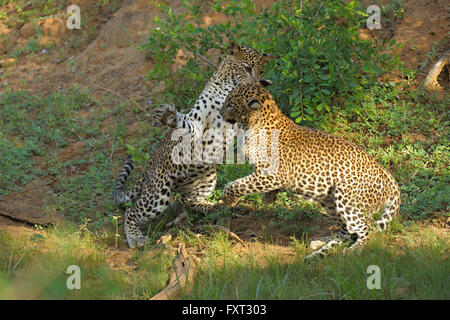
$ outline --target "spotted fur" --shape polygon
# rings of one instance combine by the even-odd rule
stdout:
[[[129,175],[134,168],[134,162],[131,155],[128,155],[125,160],[123,167],[118,176],[115,183],[113,192],[112,197],[113,195],[113,200],[119,203],[125,203],[131,200],[135,195],[133,192],[126,193],[123,191],[123,187],[126,182]]]
[[[326,237],[324,246],[314,251],[308,258],[323,256],[328,249],[347,240],[353,241],[350,250],[361,246],[369,238],[369,221],[373,218],[373,214],[382,210],[380,219],[375,222],[380,230],[386,229],[387,225],[400,210],[400,194],[398,186],[391,174],[359,147],[341,138],[325,132],[297,125],[279,110],[273,98],[260,82],[240,85],[230,93],[221,111],[222,116],[226,121],[237,122],[247,129],[252,129],[247,137],[247,141],[254,141],[246,145],[248,155],[254,163],[254,172],[250,175],[225,185],[222,200],[224,205],[233,207],[242,196],[254,193],[265,193],[266,201],[274,200],[277,190],[289,190],[307,199],[315,201],[321,204],[326,214],[335,221],[340,228],[334,238]],[[276,159],[278,166],[276,171],[267,171],[269,164],[261,151],[264,146],[261,142],[265,131],[268,135],[266,150],[270,150],[270,142],[275,140],[268,132],[278,132],[278,157],[269,151],[268,155]]]
[[[171,130],[160,142],[152,154],[144,174],[130,192],[123,191],[123,186],[131,170],[130,161],[126,162],[115,184],[114,197],[119,203],[129,199],[136,199],[134,206],[126,211],[124,228],[129,246],[142,245],[146,240],[139,227],[162,213],[168,206],[172,192],[180,193],[181,201],[195,210],[206,213],[215,209],[217,205],[206,200],[215,188],[216,182],[216,167],[214,163],[184,164],[179,161],[183,155],[175,152],[175,159],[172,158],[174,149],[182,141],[183,136],[173,139],[175,131]],[[177,118],[171,118],[170,115],[174,109],[171,105],[164,105],[154,111],[154,124],[168,124],[172,121],[184,131],[183,135],[188,136],[192,144],[196,138],[201,138],[203,132],[212,126],[219,127],[225,123],[222,119],[219,112],[229,92],[240,84],[251,82],[258,79],[262,76],[264,66],[270,59],[269,55],[261,54],[249,47],[236,45],[232,43],[230,47],[228,56],[221,62],[191,110],[187,115],[177,113]],[[208,141],[204,142],[209,148],[214,146]]]

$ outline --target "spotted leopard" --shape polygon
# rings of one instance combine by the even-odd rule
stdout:
[[[198,132],[202,133],[212,125],[219,127],[224,123],[219,112],[228,93],[240,84],[250,82],[258,79],[262,76],[264,65],[271,59],[271,55],[261,54],[249,47],[231,43],[228,54],[219,65],[189,113],[181,117],[177,123],[182,129],[172,129],[160,142],[150,157],[145,172],[130,191],[124,191],[124,185],[134,165],[131,157],[127,157],[114,186],[113,199],[120,203],[134,201],[134,206],[126,210],[124,225],[127,242],[130,247],[143,245],[147,238],[142,234],[140,227],[163,212],[169,204],[172,192],[180,193],[181,201],[195,210],[206,213],[215,209],[218,205],[206,200],[215,188],[216,182],[216,163],[211,164],[186,162],[186,153],[175,149],[188,137],[187,141],[191,146]],[[170,123],[170,119],[166,117],[166,106],[160,109],[161,123]],[[210,148],[212,143],[205,142]]]
[[[297,125],[279,110],[272,96],[264,87],[263,81],[240,85],[229,94],[220,113],[227,122],[238,122],[248,130],[246,149],[248,156],[254,163],[254,172],[250,175],[227,184],[224,189],[222,199],[224,205],[231,207],[235,206],[242,196],[255,193],[266,193],[266,200],[274,199],[278,190],[288,190],[307,199],[320,203],[325,213],[337,223],[339,230],[334,237],[325,237],[321,248],[314,250],[307,258],[322,256],[331,248],[348,240],[352,243],[349,250],[360,247],[369,239],[369,221],[373,219],[373,215],[381,210],[381,217],[376,222],[378,229],[384,230],[395,215],[400,211],[400,194],[398,186],[392,175],[365,152],[356,145],[329,133]],[[267,155],[273,160],[267,162]],[[275,150],[270,148],[276,144]]]

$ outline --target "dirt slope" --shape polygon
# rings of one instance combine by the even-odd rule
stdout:
[[[405,6],[404,19],[396,28],[394,32],[393,38],[404,44],[403,48],[399,51],[399,57],[407,65],[412,68],[417,70],[426,59],[426,54],[433,50],[433,44],[441,42],[444,44],[438,50],[438,55],[442,54],[450,45],[449,37],[450,27],[450,15],[444,13],[450,12],[450,2],[445,0],[409,0],[403,5]]]

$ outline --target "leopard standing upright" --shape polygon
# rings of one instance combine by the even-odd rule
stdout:
[[[139,227],[163,212],[169,204],[170,197],[172,192],[177,192],[181,194],[180,200],[195,210],[206,213],[216,208],[217,205],[206,200],[215,188],[216,182],[216,167],[214,163],[183,163],[173,158],[173,150],[181,141],[183,137],[174,138],[175,131],[171,130],[160,142],[150,157],[145,172],[130,191],[124,191],[124,185],[134,165],[131,156],[127,158],[114,186],[113,197],[119,203],[134,201],[134,206],[128,209],[125,214],[124,228],[128,244],[131,247],[143,245],[147,238],[142,233]],[[250,47],[231,43],[228,55],[221,62],[201,93],[190,112],[186,115],[178,114],[176,125],[181,128],[185,129],[185,135],[194,138],[201,137],[204,131],[212,127],[219,127],[224,123],[219,112],[229,92],[240,84],[250,82],[261,78],[265,64],[272,59],[271,55],[259,53]],[[163,124],[168,121],[166,106],[156,110],[156,119],[159,115]],[[215,137],[210,137],[212,140],[203,142],[210,147]]]
[[[335,221],[340,228],[335,237],[327,237],[323,239],[326,244],[311,253],[307,258],[324,255],[330,248],[347,240],[353,240],[350,250],[359,247],[365,243],[369,236],[369,220],[373,219],[373,214],[381,210],[381,216],[376,222],[378,229],[384,230],[395,215],[400,211],[400,194],[398,186],[392,175],[359,147],[341,138],[325,132],[297,125],[279,110],[273,98],[263,85],[264,81],[254,83],[244,84],[233,90],[228,96],[221,111],[223,118],[231,123],[238,122],[246,129],[251,129],[246,136],[246,152],[254,164],[254,172],[250,175],[227,184],[224,189],[222,199],[224,205],[231,207],[237,204],[241,196],[256,193],[265,193],[266,198],[273,198],[278,190],[289,190],[307,199],[319,202],[327,215]],[[268,170],[272,163],[267,161],[267,153],[277,163],[276,170]],[[277,142],[276,157],[271,148],[275,141]],[[271,132],[276,134],[276,139],[271,136]]]

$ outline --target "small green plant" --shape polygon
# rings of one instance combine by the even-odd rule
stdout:
[[[33,242],[40,242],[45,241],[45,237],[42,235],[38,233],[33,234],[30,238],[30,241]]]
[[[118,245],[118,240],[121,236],[118,229],[118,221],[120,217],[120,216],[113,215],[111,218],[112,218],[112,222],[114,226],[115,234],[114,233],[115,242],[115,246],[117,249]]]
[[[388,18],[389,19],[395,19],[396,23],[400,21],[404,18],[404,7],[402,3],[402,0],[390,0],[388,5],[383,5],[381,9],[382,9],[382,14],[383,16]]]
[[[136,146],[129,144],[125,144],[125,145],[127,148],[127,154],[132,156],[133,160],[138,163],[143,163],[149,160],[150,157],[148,152],[145,151],[141,148],[138,149]]]

